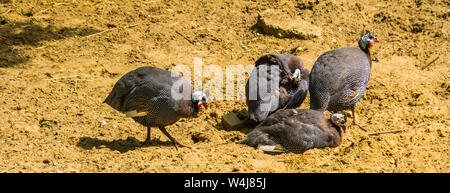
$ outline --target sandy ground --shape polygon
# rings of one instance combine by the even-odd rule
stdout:
[[[450,6],[448,0],[413,0],[392,1],[370,0],[357,4],[350,0],[308,1],[166,1],[161,0],[131,1],[100,0],[34,1],[2,0],[0,7],[0,171],[13,172],[450,172],[450,137],[449,26]],[[159,141],[157,145],[138,147],[145,138],[146,129],[108,106],[102,103],[118,79],[127,72],[141,66],[154,66],[170,70],[174,65],[184,64],[192,67],[194,57],[201,57],[204,65],[216,64],[225,69],[226,65],[251,65],[263,54],[288,52],[300,46],[294,53],[300,57],[310,69],[318,56],[328,50],[344,46],[356,46],[362,29],[370,29],[381,41],[374,46],[372,76],[365,95],[357,105],[358,118],[368,131],[364,132],[356,127],[348,128],[341,146],[335,148],[317,149],[298,154],[268,155],[244,145],[235,144],[253,128],[230,130],[223,128],[221,116],[232,111],[245,112],[246,106],[243,100],[213,100],[208,109],[195,118],[184,119],[166,128],[177,140],[193,148],[174,149],[164,135],[155,129],[151,136]],[[322,36],[310,40],[279,38],[264,34],[254,27],[259,13],[267,9],[279,9],[293,16],[297,15],[322,29]],[[368,135],[377,131],[405,130],[403,132],[377,135]],[[308,98],[300,108],[310,108]]]

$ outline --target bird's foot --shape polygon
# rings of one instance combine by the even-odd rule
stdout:
[[[160,131],[164,133],[170,140],[176,149],[177,150],[178,150],[177,145],[181,147],[188,147],[186,146],[181,144],[170,135],[164,127],[159,127]]]
[[[184,148],[188,148],[192,149],[192,147],[188,146],[182,144],[177,141],[172,141],[172,143],[176,149],[177,151],[178,149],[178,147]]]
[[[353,126],[357,126],[358,127],[365,132],[367,132],[367,130],[362,126],[358,123],[355,123],[355,122],[351,125]]]
[[[359,127],[359,128],[365,132],[367,132],[367,130],[362,126],[357,122],[359,122],[357,118],[357,115],[354,110],[352,110],[353,120],[353,125],[355,125]]]

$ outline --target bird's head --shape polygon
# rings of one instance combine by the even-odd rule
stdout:
[[[360,40],[359,41],[359,45],[361,49],[365,50],[373,47],[373,46],[375,42],[378,42],[378,38],[370,32],[365,32],[367,33],[362,35]]]
[[[196,105],[199,109],[203,106],[204,106],[206,110],[208,107],[208,93],[204,93],[203,91],[197,91],[192,94],[192,99],[191,99],[194,105]]]
[[[289,75],[289,79],[293,82],[294,86],[295,84],[296,86],[301,79],[301,73],[300,69],[297,68],[292,75],[293,76]]]
[[[344,133],[346,130],[346,120],[344,116],[345,115],[343,115],[339,113],[335,113],[333,114],[332,114],[330,118],[332,123],[337,126],[343,129]]]

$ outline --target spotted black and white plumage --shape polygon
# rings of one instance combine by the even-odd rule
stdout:
[[[192,91],[190,82],[185,78],[172,72],[154,67],[142,67],[129,72],[119,79],[113,88],[111,92],[104,102],[113,108],[131,117],[137,122],[148,128],[146,143],[150,138],[150,127],[158,127],[174,144],[179,143],[168,134],[164,127],[174,123],[182,117],[188,117],[193,116],[198,112],[198,108],[197,104],[202,101],[192,101]]]
[[[336,147],[340,145],[342,141],[341,127],[345,127],[345,120],[342,114],[333,114],[330,119],[320,111],[305,109],[282,109],[269,116],[267,119],[262,122],[241,141],[239,143],[248,145],[269,152],[286,151],[296,153],[302,153],[307,150],[315,148]]]
[[[286,109],[295,108],[301,105],[307,94],[308,88],[308,83],[309,71],[305,68],[303,63],[299,57],[289,54],[283,54],[273,55],[269,54],[261,57],[255,63],[255,67],[250,75],[246,85],[246,103],[248,107],[248,112],[251,119],[258,122],[262,121],[267,118],[267,116],[279,109],[285,108]],[[273,92],[269,91],[268,95],[261,95],[261,90],[266,83],[268,88],[274,88]],[[263,82],[258,81],[260,78]],[[294,73],[298,78],[294,77]]]
[[[311,70],[309,86],[310,96],[310,108],[323,111],[328,110],[334,112],[345,110],[352,110],[355,118],[354,110],[359,99],[363,96],[370,78],[371,72],[371,61],[369,48],[378,40],[373,34],[368,33],[363,35],[359,42],[359,48],[353,47],[344,47],[326,52],[318,58]],[[354,118],[354,124],[356,120]]]

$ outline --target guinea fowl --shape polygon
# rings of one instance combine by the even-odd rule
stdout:
[[[286,151],[296,153],[302,153],[310,149],[316,148],[335,147],[339,146],[342,142],[342,138],[341,127],[344,131],[346,121],[343,115],[338,113],[332,114],[329,120],[321,111],[319,111],[308,109],[282,109],[269,116],[267,119],[262,122],[243,139],[239,143],[248,145],[270,153],[280,153]]]
[[[374,42],[379,40],[372,34],[368,32],[362,35],[359,41],[359,48],[353,47],[344,47],[326,52],[318,58],[311,70],[309,86],[310,96],[310,108],[323,111],[328,110],[334,112],[345,110],[351,110],[353,117],[353,124],[359,126],[361,129],[366,130],[358,123],[355,111],[356,104],[363,95],[366,89],[371,73],[371,67],[372,63],[369,49],[373,46]]]
[[[191,84],[187,79],[175,73],[154,67],[141,67],[129,72],[120,78],[109,95],[104,102],[113,108],[123,113],[128,117],[132,117],[137,122],[147,127],[147,136],[142,145],[150,143],[150,134],[151,127],[157,127],[170,139],[174,146],[178,145],[183,146],[179,143],[166,131],[165,126],[175,123],[182,117],[190,117],[196,115],[201,106],[208,107],[208,98],[206,94],[201,91],[192,93]]]
[[[248,107],[248,112],[251,119],[258,122],[262,121],[267,118],[268,115],[279,109],[286,109],[295,108],[301,105],[307,94],[308,88],[308,81],[309,71],[305,68],[303,63],[299,57],[289,54],[280,54],[276,55],[264,55],[255,62],[255,67],[251,73],[246,85],[246,103]]]

